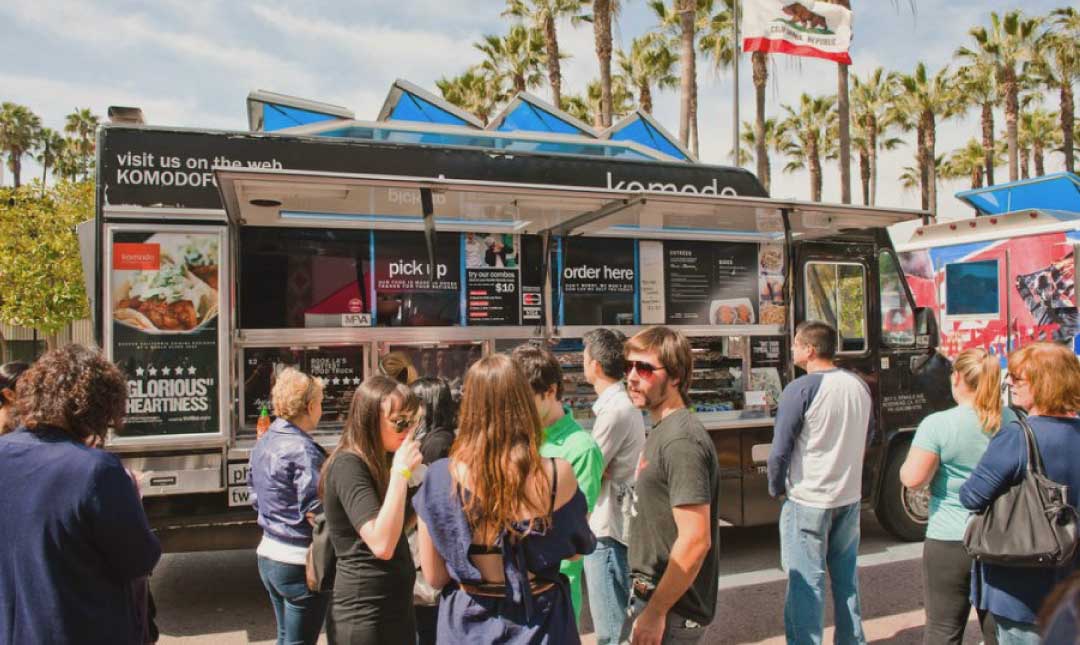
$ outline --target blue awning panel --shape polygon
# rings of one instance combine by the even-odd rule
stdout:
[[[448,125],[469,126],[467,122],[459,117],[428,101],[409,92],[402,92],[388,119],[393,120],[431,123]]]
[[[583,130],[547,111],[527,101],[520,101],[516,107],[504,118],[497,128],[498,131],[514,131],[519,130],[533,132],[544,132],[585,136],[592,136],[592,134]]]
[[[327,114],[271,103],[263,103],[263,131],[269,132],[302,125],[340,119],[340,116]]]
[[[616,131],[612,132],[609,139],[619,141],[632,141],[668,155],[676,159],[687,161],[688,157],[675,144],[640,117],[637,117]]]
[[[957,193],[956,197],[974,207],[980,215],[997,215],[1020,210],[1033,209],[1041,209],[1080,212],[1080,177],[1071,173],[1058,173],[1046,176]]]
[[[486,136],[483,131],[473,130],[459,132],[427,132],[408,129],[393,128],[388,123],[386,127],[360,126],[351,126],[322,131],[312,136],[344,138],[397,143],[480,148],[504,151],[551,153],[640,160],[655,160],[646,154],[619,142],[591,141],[572,142],[568,141],[547,141],[509,136]]]

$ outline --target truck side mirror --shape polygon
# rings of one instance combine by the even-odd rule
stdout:
[[[935,313],[933,310],[927,307],[919,307],[915,309],[916,334],[918,344],[923,346],[922,339],[925,337],[929,342],[928,346],[936,346],[938,338],[939,331]]]

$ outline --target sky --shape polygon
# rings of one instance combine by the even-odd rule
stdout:
[[[497,0],[311,0],[305,3],[246,0],[2,0],[0,6],[0,99],[29,106],[49,128],[62,128],[64,116],[79,106],[104,116],[109,105],[139,106],[150,124],[202,128],[246,130],[245,98],[250,90],[261,89],[347,106],[361,119],[375,119],[393,80],[400,77],[434,91],[437,78],[454,76],[483,58],[473,46],[485,34],[503,34],[509,20],[499,16],[505,5]],[[1067,0],[914,0],[914,11],[908,0],[856,0],[852,72],[863,76],[879,66],[907,73],[921,60],[933,71],[953,62],[953,51],[970,42],[969,28],[988,23],[990,11],[1004,12],[1019,7],[1034,16],[1068,4]],[[731,71],[715,72],[708,62],[699,62],[700,161],[724,165],[730,161],[734,85]],[[776,117],[782,104],[797,104],[800,93],[835,94],[837,77],[834,63],[773,55],[767,97],[767,115]],[[559,24],[560,49],[572,56],[563,63],[564,92],[580,92],[598,73],[591,25]],[[910,142],[880,160],[878,206],[919,207],[919,192],[903,190],[897,179],[904,166],[914,165],[913,135],[901,135]],[[615,31],[617,42],[628,48],[630,40],[655,27],[656,21],[645,2],[625,0]],[[978,134],[977,112],[939,124],[937,154],[957,148]],[[782,173],[783,159],[772,159],[773,197],[810,198],[809,179],[805,172]],[[678,132],[678,91],[663,91],[655,97],[654,115],[670,132]],[[939,213],[942,218],[968,216],[972,211],[951,195],[969,186],[964,180],[939,187]],[[748,54],[740,67],[740,118],[753,121],[754,98]],[[824,201],[839,201],[839,168],[830,161],[824,171]],[[1047,173],[1063,169],[1062,155],[1048,155]],[[859,200],[857,158],[853,153],[852,193]],[[1057,110],[1057,93],[1047,93],[1045,107]],[[996,133],[1004,137],[1004,115],[996,114]],[[24,174],[40,175],[40,166],[27,161]],[[551,96],[546,85],[532,91],[545,99]]]

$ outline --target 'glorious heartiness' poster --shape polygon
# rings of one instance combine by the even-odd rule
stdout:
[[[138,436],[215,433],[219,431],[219,329],[220,233],[156,233],[123,231],[114,234],[111,258],[110,289],[113,359],[126,374],[128,390],[125,426],[121,436]]]

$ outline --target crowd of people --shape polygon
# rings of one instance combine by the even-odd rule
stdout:
[[[595,329],[584,336],[584,377],[596,390],[592,431],[583,430],[562,401],[563,374],[557,357],[543,345],[530,343],[477,360],[466,372],[458,402],[444,378],[420,378],[407,362],[389,362],[355,389],[338,445],[328,454],[312,437],[322,415],[323,383],[292,367],[279,373],[271,393],[275,421],[256,442],[250,457],[251,496],[263,534],[257,550],[258,571],[276,617],[278,643],[314,643],[324,629],[331,643],[577,643],[584,593],[599,644],[699,643],[715,617],[720,568],[719,533],[720,466],[712,440],[690,405],[692,351],[686,337],[667,327],[651,327],[627,339],[615,330]],[[147,578],[162,552],[142,510],[137,477],[101,447],[108,428],[122,427],[127,381],[98,351],[72,346],[48,352],[34,363],[0,365],[0,511],[20,521],[0,523],[0,643],[146,643],[155,640]],[[927,643],[960,643],[973,606],[986,643],[1040,643],[1040,634],[1075,636],[1080,611],[1076,560],[1058,568],[1005,567],[970,560],[961,542],[970,513],[985,510],[1025,476],[1026,440],[1013,410],[1002,406],[1000,359],[982,350],[966,350],[954,362],[951,384],[956,406],[923,419],[899,476],[907,487],[929,486],[930,512],[923,566]],[[822,322],[805,322],[797,328],[790,353],[804,374],[787,385],[778,403],[768,469],[769,492],[781,501],[780,559],[788,580],[783,619],[788,643],[821,643],[827,578],[831,581],[837,643],[865,643],[857,569],[864,452],[874,429],[873,397],[864,379],[836,365],[837,331]],[[1067,485],[1073,509],[1080,489],[1080,363],[1068,347],[1037,342],[1010,355],[1007,372],[1012,402],[1025,413],[1049,478]],[[312,584],[313,543],[323,540],[334,560],[331,583]]]

